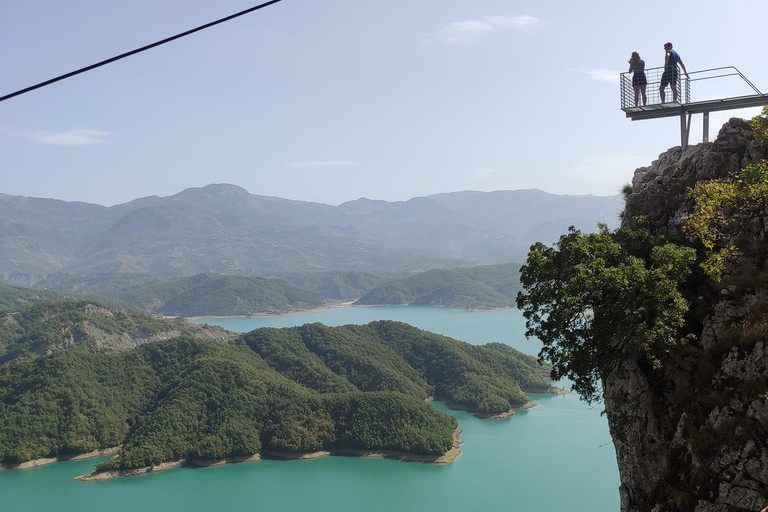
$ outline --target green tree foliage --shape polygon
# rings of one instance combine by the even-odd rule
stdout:
[[[504,345],[496,343],[480,346],[472,345],[449,338],[420,330],[400,322],[382,321],[369,324],[365,329],[374,329],[379,337],[406,360],[410,366],[418,370],[429,385],[433,386],[435,396],[446,399],[452,403],[485,413],[505,412],[512,408],[526,403],[529,399],[521,389],[521,385],[526,389],[534,391],[547,391],[551,389],[535,359]]]
[[[763,107],[761,114],[756,116],[751,120],[751,124],[755,138],[759,140],[763,140],[768,139],[768,105]]]
[[[48,356],[0,366],[0,461],[20,462],[44,456],[84,453],[98,448],[118,445],[124,440],[130,429],[129,420],[147,403],[148,391],[159,382],[137,352],[109,358],[104,356],[70,351],[58,351]]]
[[[543,342],[540,358],[552,362],[552,379],[566,377],[574,381],[574,388],[588,402],[600,400],[600,384],[611,372],[620,371],[624,360],[641,359],[657,366],[660,356],[669,348],[685,341],[682,330],[689,305],[680,288],[690,273],[697,256],[692,248],[676,245],[642,231],[622,229],[612,233],[603,228],[600,233],[586,234],[571,228],[568,234],[562,236],[554,248],[538,243],[531,247],[527,263],[521,268],[521,281],[525,289],[517,298],[518,307],[522,309],[527,323],[527,336],[535,336]]]
[[[728,260],[733,258],[740,249],[738,243],[743,250],[750,240],[739,240],[740,236],[755,220],[763,225],[767,214],[768,196],[768,160],[757,164],[750,164],[730,177],[697,183],[690,192],[690,196],[695,200],[696,210],[687,219],[683,229],[692,239],[700,241],[708,251],[706,259],[702,262],[702,266],[709,277],[717,281],[721,278]]]

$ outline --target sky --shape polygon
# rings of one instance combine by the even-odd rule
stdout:
[[[257,194],[334,204],[363,197],[392,201],[451,191],[537,188],[555,194],[615,195],[637,167],[648,165],[668,148],[680,144],[678,118],[631,122],[620,109],[618,74],[627,70],[631,51],[638,51],[649,68],[663,65],[665,41],[673,41],[689,71],[736,65],[762,92],[767,92],[768,4],[765,0],[683,1],[654,4],[608,1],[538,0],[532,1],[488,0],[284,0],[278,4],[149,51],[0,103],[0,193],[114,205],[147,195],[166,195],[211,183],[233,183]],[[258,0],[133,0],[129,2],[94,0],[19,0],[0,3],[0,96],[258,4]],[[744,83],[727,78],[696,83],[693,100],[750,94]],[[758,109],[711,114],[711,138],[729,117],[752,117]],[[694,116],[690,143],[702,141],[701,116]]]

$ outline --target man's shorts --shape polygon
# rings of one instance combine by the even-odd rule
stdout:
[[[677,66],[673,67],[667,67],[663,73],[661,79],[661,87],[665,87],[670,84],[677,84],[678,77],[678,73]]]

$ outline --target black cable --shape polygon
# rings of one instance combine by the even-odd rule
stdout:
[[[51,84],[76,75],[105,65],[150,49],[216,25],[269,6],[283,0],[272,0],[206,24],[142,47],[105,60],[77,70],[73,71],[57,77],[0,97],[0,102]]]

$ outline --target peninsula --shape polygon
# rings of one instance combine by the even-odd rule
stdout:
[[[120,445],[117,455],[95,468],[102,477],[142,473],[171,463],[210,464],[264,456],[300,458],[310,453],[379,456],[447,463],[457,454],[456,419],[431,407],[424,399],[432,395],[484,417],[504,415],[531,402],[525,392],[554,392],[547,379],[549,369],[540,367],[535,359],[502,344],[472,345],[396,322],[382,321],[360,326],[328,327],[319,323],[281,329],[261,328],[239,336],[223,330],[193,325],[179,319],[171,321],[112,309],[83,300],[28,305],[0,314],[0,462],[9,467],[42,458],[68,458]]]

